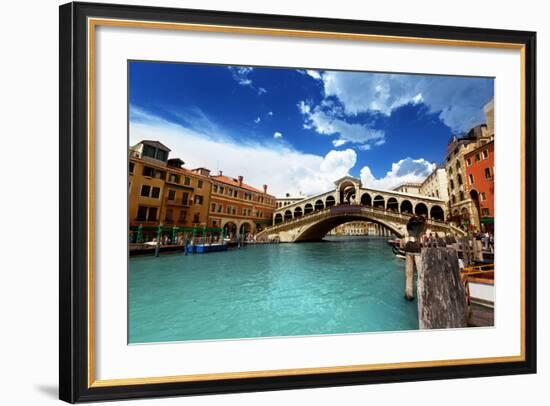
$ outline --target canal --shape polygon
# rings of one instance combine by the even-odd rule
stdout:
[[[131,257],[129,263],[129,342],[133,344],[192,340],[225,339],[408,330],[418,329],[417,303],[404,301],[404,262],[396,258],[383,237],[326,237],[324,242],[310,243],[259,245],[202,255],[165,254],[158,257]]]

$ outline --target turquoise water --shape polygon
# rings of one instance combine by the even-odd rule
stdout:
[[[404,300],[404,261],[395,258],[384,238],[354,238],[334,237],[328,242],[248,246],[244,248],[215,253],[190,255],[166,254],[159,257],[138,257],[129,259],[129,343],[142,343],[195,340],[330,334],[418,329],[417,303]]]

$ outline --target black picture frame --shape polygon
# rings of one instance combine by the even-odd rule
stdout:
[[[334,19],[136,6],[84,3],[70,3],[60,6],[60,32],[59,36],[60,62],[60,103],[59,107],[60,139],[60,188],[59,315],[60,319],[59,366],[59,398],[68,402],[76,402],[168,396],[227,393],[428,380],[536,373],[536,112],[536,36],[534,32]],[[525,270],[524,291],[525,316],[524,321],[524,360],[514,362],[405,368],[351,372],[326,373],[184,382],[173,382],[94,387],[90,385],[88,373],[89,354],[88,283],[87,274],[88,260],[88,222],[87,211],[90,203],[87,172],[88,165],[87,134],[88,116],[87,97],[87,20],[92,17],[185,23],[360,34],[383,36],[518,44],[524,48],[524,149],[524,211],[522,220],[525,230],[523,266]]]

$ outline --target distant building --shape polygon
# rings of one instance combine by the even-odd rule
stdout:
[[[392,189],[393,191],[412,194],[418,195],[422,194],[420,193],[421,187],[421,183],[403,183]]]
[[[305,196],[292,196],[291,197],[289,193],[286,193],[285,197],[281,197],[276,199],[276,205],[277,209],[293,204],[302,200],[306,198]]]
[[[465,155],[466,169],[466,174],[468,181],[468,188],[469,194],[474,203],[478,208],[476,213],[479,217],[479,222],[483,231],[494,231],[494,140],[489,143],[482,145]]]
[[[435,197],[447,201],[449,200],[448,189],[447,174],[444,166],[438,166],[432,171],[420,185],[419,194],[424,196]]]

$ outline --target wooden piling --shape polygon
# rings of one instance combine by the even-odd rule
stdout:
[[[413,286],[414,274],[414,255],[407,252],[406,257],[405,280],[405,299],[412,301],[414,298]]]
[[[423,329],[467,327],[467,307],[464,289],[460,277],[457,252],[450,248],[423,248],[420,256],[415,258],[418,276],[417,286],[418,304],[419,327]]]

